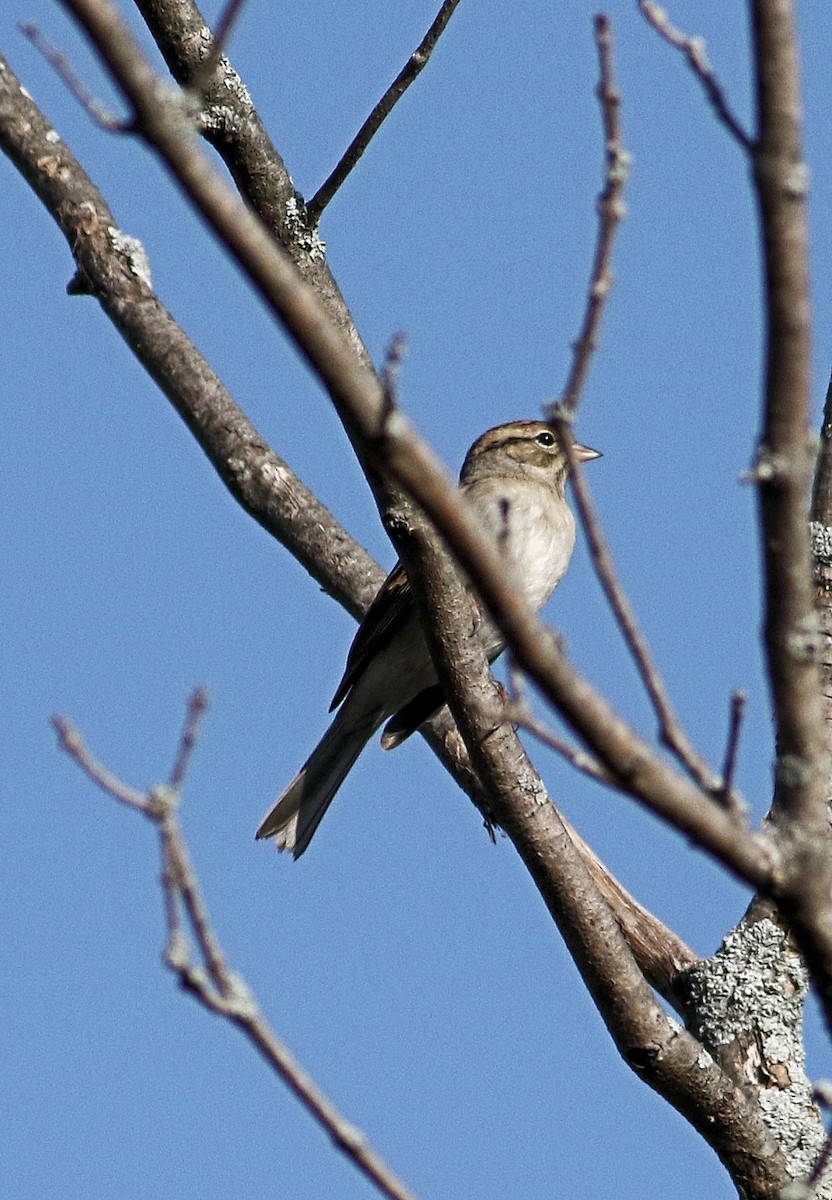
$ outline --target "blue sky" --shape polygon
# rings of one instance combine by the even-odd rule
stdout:
[[[73,262],[55,227],[4,160],[0,212],[6,302],[0,336],[9,441],[1,479],[4,555],[0,692],[4,722],[5,861],[0,896],[7,969],[0,990],[4,1191],[20,1200],[179,1197],[364,1197],[372,1193],[235,1032],[178,993],[160,964],[163,931],[153,831],[96,791],[56,749],[49,714],[66,713],[112,769],[140,788],[167,777],[189,691],[205,683],[213,700],[186,791],[183,821],[221,940],[289,1047],[420,1197],[541,1197],[731,1197],[735,1192],[709,1148],[620,1062],[541,903],[506,839],[490,845],[477,815],[417,739],[390,756],[369,747],[300,864],[252,841],[258,821],[321,734],[353,624],[227,495],[188,433],[90,299],[65,296]],[[759,642],[760,598],[754,495],[737,480],[752,458],[759,409],[761,332],[756,230],[746,162],[712,115],[684,65],[639,18],[634,3],[612,8],[626,138],[634,163],[610,309],[580,417],[580,438],[605,452],[590,478],[618,564],[693,741],[716,763],[722,758],[731,689],[750,693],[738,778],[758,816],[769,797],[772,745]],[[322,222],[331,264],[375,358],[398,329],[410,342],[401,388],[404,407],[455,469],[476,434],[499,421],[534,415],[562,387],[580,317],[593,242],[601,157],[590,5],[463,0],[430,65],[385,126]],[[0,20],[0,47],[106,195],[122,228],[146,244],[157,290],[270,442],[385,565],[394,558],[327,398],[143,147],[96,130],[14,26],[17,19],[36,20],[104,96],[108,86],[54,3],[12,0]],[[311,195],[432,20],[438,0],[309,0],[303,10],[251,0],[230,50],[302,192]],[[547,752],[531,747],[554,797],[631,890],[704,954],[742,914],[748,892],[630,802],[595,788]],[[832,135],[826,6],[800,5],[812,194],[818,409],[829,364]],[[652,733],[651,716],[582,549],[547,611],[581,666],[639,729]],[[734,110],[748,124],[751,105],[745,6],[677,3],[671,13],[681,27],[703,33]],[[832,1071],[825,1041],[812,1025],[812,1071]]]

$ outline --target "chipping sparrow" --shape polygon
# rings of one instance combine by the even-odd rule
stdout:
[[[276,837],[278,850],[292,850],[296,859],[304,852],[334,796],[366,743],[384,721],[388,721],[381,740],[384,749],[394,749],[443,705],[444,701],[404,570],[398,563],[383,585],[359,627],[348,656],[345,672],[330,708],[342,705],[320,742],[259,827],[256,838]],[[556,432],[542,421],[517,421],[488,430],[470,448],[461,471],[459,487],[484,527],[494,535],[508,571],[530,605],[539,610],[561,580],[569,564],[575,544],[575,520],[564,496],[568,467]],[[500,631],[487,619],[477,623],[477,634],[490,662],[504,649]],[[574,452],[580,462],[600,457],[599,452],[575,443]]]

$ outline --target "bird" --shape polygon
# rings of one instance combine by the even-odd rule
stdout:
[[[380,744],[387,750],[398,746],[444,705],[444,697],[421,626],[411,587],[401,563],[395,565],[359,625],[348,655],[345,670],[329,710],[338,710],[325,734],[259,826],[256,839],[275,838],[278,850],[291,852],[296,860],[304,853],[334,797],[367,742],[386,721]],[[507,572],[535,612],[544,605],[565,574],[575,546],[576,522],[565,495],[569,467],[560,436],[550,424],[536,420],[518,420],[486,430],[470,447],[460,471],[460,492],[486,531],[493,535]],[[487,617],[472,623],[490,663],[494,661],[505,647],[500,632]],[[584,463],[602,457],[599,451],[573,441],[574,459]]]

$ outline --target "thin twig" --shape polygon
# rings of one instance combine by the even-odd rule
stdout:
[[[205,690],[198,689],[191,697],[169,784],[157,786],[143,795],[119,780],[91,754],[77,730],[61,716],[52,718],[61,745],[94,783],[120,802],[144,813],[158,829],[162,865],[161,873],[167,933],[164,961],[183,987],[210,1011],[225,1017],[238,1027],[339,1147],[388,1200],[415,1200],[412,1194],[368,1144],[364,1134],[343,1117],[294,1058],[267,1022],[245,980],[231,970],[215,933],[178,818],[180,790],[190,763],[207,701]]]
[[[151,806],[147,796],[131,788],[118,779],[91,754],[79,732],[62,716],[56,715],[51,718],[52,725],[58,735],[61,748],[67,752],[92,781],[119,802],[149,815]]]
[[[547,746],[559,754],[577,770],[600,783],[616,786],[615,778],[595,757],[580,747],[556,734],[535,715],[528,704],[522,675],[512,661],[508,668],[509,688],[505,705],[500,714],[501,719],[526,730]]]
[[[653,658],[647,641],[638,624],[634,611],[619,579],[581,468],[573,449],[569,420],[556,411],[550,414],[553,424],[560,434],[565,453],[569,462],[573,493],[595,571],[650,699],[658,720],[660,741],[669,748],[694,781],[705,791],[713,795],[720,791],[724,783],[693,747],[686,735],[676,714],[661,674]],[[733,795],[729,807],[741,811],[744,802]]]
[[[70,92],[94,122],[105,131],[120,134],[134,132],[132,123],[118,118],[103,102],[93,95],[80,78],[67,57],[52,43],[48,40],[34,22],[19,22],[19,29],[46,61],[56,72]]]
[[[206,57],[190,82],[189,90],[197,94],[202,94],[207,88],[212,78],[220,59],[224,52],[235,24],[241,12],[246,0],[229,0],[217,24],[217,28]]]
[[[398,101],[423,70],[460,0],[445,0],[426,34],[401,71],[371,112],[331,173],[306,206],[307,215],[310,225],[317,225],[324,210],[358,162],[381,125]]]
[[[181,736],[179,750],[169,781],[169,787],[178,791],[184,782],[198,738],[201,722],[208,706],[208,694],[205,689],[199,688],[194,691],[189,701],[184,728]]]
[[[400,411],[384,440],[384,466],[394,480],[418,502],[451,546],[461,568],[475,585],[523,669],[559,707],[567,721],[621,780],[623,789],[756,886],[771,886],[780,853],[771,839],[752,834],[663,759],[569,663],[506,576],[495,547],[461,504],[457,489],[433,453]],[[155,74],[111,0],[62,0],[92,41],[136,114],[138,126],[194,206],[234,257],[316,373],[347,425],[365,448],[376,439],[383,398],[379,382],[356,358],[354,349],[328,317],[324,305],[277,246],[259,219],[237,200],[224,180],[212,170],[194,141],[183,134],[181,117],[158,98]]]
[[[733,791],[733,781],[735,773],[739,739],[746,708],[747,696],[745,692],[737,690],[732,694],[728,734],[722,776],[722,783],[717,794],[718,798],[724,803],[735,807],[743,802]]]
[[[398,406],[398,387],[401,370],[408,346],[407,336],[402,332],[397,332],[392,336],[386,352],[383,366],[380,375],[383,397],[382,417],[380,423],[381,436],[383,436],[388,421]]]
[[[700,36],[688,36],[672,24],[666,9],[650,0],[639,0],[639,9],[648,22],[669,44],[683,53],[690,67],[700,82],[712,107],[718,118],[742,147],[749,152],[754,151],[754,142],[730,109],[721,86],[708,59],[706,41]]]
[[[600,78],[596,93],[600,101],[605,144],[604,184],[597,201],[599,223],[594,258],[581,330],[573,346],[572,366],[559,405],[571,414],[576,411],[588,372],[592,356],[598,344],[598,336],[606,300],[613,283],[612,262],[615,239],[618,227],[626,212],[623,195],[632,159],[624,147],[620,116],[620,95],[616,83],[611,22],[605,15],[599,14],[594,21],[595,36],[599,59]]]
[[[693,779],[708,792],[719,787],[720,781],[689,743],[674,712],[665,687],[617,576],[582,474],[573,450],[571,428],[598,338],[604,305],[612,284],[612,256],[616,231],[624,213],[623,195],[630,159],[624,147],[620,116],[620,96],[616,83],[610,19],[600,13],[595,19],[595,35],[598,52],[600,77],[597,92],[601,104],[606,160],[604,186],[598,200],[599,229],[581,331],[573,347],[573,364],[560,401],[546,406],[546,416],[558,430],[570,467],[574,493],[595,569],[657,713],[663,742],[672,749]]]

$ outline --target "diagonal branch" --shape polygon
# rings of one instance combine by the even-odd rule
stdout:
[[[459,0],[445,0],[424,37],[396,78],[370,113],[329,176],[306,205],[306,211],[309,222],[316,227],[324,210],[362,157],[381,125],[407,90],[426,66],[439,39],[458,5]]]
[[[223,53],[207,81],[205,77],[205,62],[211,57],[214,37],[195,0],[134,0],[174,80],[190,93],[185,106],[191,112],[196,101],[200,109],[197,122],[201,134],[221,157],[246,203],[286,250],[300,273],[316,290],[322,305],[362,363],[371,369],[371,360],[326,260],[325,245],[305,217],[304,206],[281,155],[269,137],[253,101],[250,90]]]
[[[384,578],[384,572],[265,441],[211,367],[153,291],[140,244],[122,231],[104,198],[63,140],[55,140],[53,127],[22,86],[7,61],[0,56],[0,148],[8,156],[62,230],[78,267],[70,291],[96,296],[110,321],[180,415],[233,497],[310,572],[314,579],[355,617],[362,616]]]
[[[68,58],[45,37],[37,25],[32,22],[20,22],[19,29],[57,74],[74,98],[94,123],[104,130],[113,133],[127,133],[131,131],[124,121],[117,117],[90,91],[74,69]]]
[[[772,815],[781,845],[787,850],[786,869],[778,897],[823,998],[827,1024],[832,1028],[832,927],[828,918],[832,879],[826,799],[829,769],[818,664],[818,624],[814,606],[808,526],[811,473],[811,314],[808,260],[807,196],[808,175],[803,156],[798,48],[794,4],[784,0],[750,0],[754,49],[758,134],[753,161],[762,243],[765,295],[765,369],[762,423],[756,468],[765,581],[764,639],[773,704],[777,755]]]
[[[153,293],[145,270],[140,278],[131,270],[138,245],[119,231],[105,201],[63,141],[54,142],[53,127],[19,83],[7,62],[0,57],[0,148],[8,154],[63,231],[75,257],[77,273],[71,290],[95,295],[110,320],[180,414],[232,496],[306,567],[321,586],[356,618],[364,614],[385,576],[382,570],[260,437],[203,357]],[[479,808],[485,807],[482,791],[450,715],[444,709],[422,733],[453,778]],[[675,944],[673,932],[656,933],[656,919],[647,914],[643,933],[636,928],[633,905],[623,899],[618,916],[645,974],[669,998],[675,964],[686,956],[674,952],[656,967],[651,952],[642,951],[653,943]],[[606,871],[593,856],[586,859],[590,872]]]
[[[754,146],[753,140],[744,129],[731,110],[721,86],[708,59],[705,40],[701,37],[686,35],[672,24],[666,10],[652,0],[639,0],[639,8],[648,22],[664,40],[683,54],[692,70],[700,82],[717,117],[743,149],[750,152]]]
[[[665,683],[638,622],[633,608],[617,575],[610,550],[602,531],[581,465],[576,459],[568,432],[564,431],[565,421],[556,418],[565,452],[570,462],[571,483],[593,565],[605,595],[649,697],[659,722],[659,736],[699,787],[706,793],[723,796],[723,783],[690,742],[674,709]],[[740,797],[732,797],[732,803],[738,811],[747,808]]]
[[[177,100],[160,102],[156,76],[110,0],[63,0],[88,35],[135,112],[137,124],[186,195],[238,261],[327,390],[348,429],[367,455],[371,454],[418,501],[448,540],[504,634],[519,666],[532,676],[628,792],[757,886],[771,886],[776,858],[769,843],[755,836],[666,763],[568,663],[562,651],[504,577],[496,551],[470,516],[461,509],[456,491],[441,465],[399,412],[385,421],[384,393],[375,375],[356,361],[354,351],[331,320],[313,289],[302,279],[253,214],[241,204],[212,169],[183,124]]]
[[[594,22],[600,77],[597,92],[600,103],[604,135],[605,155],[604,185],[597,201],[598,231],[582,327],[574,344],[572,366],[558,405],[549,409],[560,408],[572,416],[576,413],[587,376],[592,356],[596,349],[605,306],[613,283],[612,262],[617,230],[626,213],[623,196],[632,160],[624,145],[620,116],[620,96],[616,82],[611,23],[605,15],[599,13]]]
[[[487,792],[488,812],[507,833],[540,890],[589,991],[624,1061],[649,1085],[684,1115],[729,1167],[734,1181],[748,1194],[775,1197],[787,1181],[783,1158],[766,1128],[760,1110],[692,1035],[668,1016],[656,1000],[612,912],[571,835],[509,724],[495,725],[491,716],[498,693],[478,640],[470,636],[470,621],[464,619],[469,602],[459,577],[435,532],[422,520],[399,532],[400,550],[418,602],[438,672],[453,713]],[[622,897],[613,897],[618,911]]]
[[[581,467],[572,450],[570,425],[574,422],[593,354],[596,348],[605,306],[613,283],[613,252],[617,229],[625,213],[624,192],[631,159],[625,148],[620,115],[620,96],[616,82],[611,22],[601,13],[594,22],[600,76],[597,92],[601,104],[606,160],[603,189],[597,203],[598,233],[581,331],[573,347],[573,363],[559,403],[546,405],[546,415],[557,428],[569,463],[575,499],[596,573],[658,717],[661,738],[702,790],[713,793],[719,789],[720,781],[690,743],[674,710],[665,685],[627,597],[616,574],[611,555],[595,513]]]

